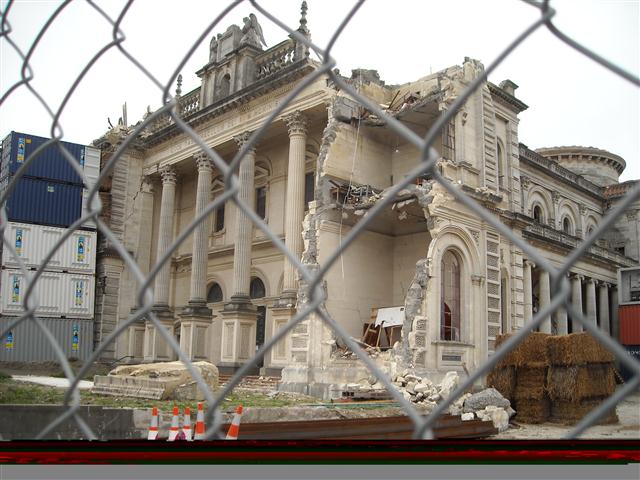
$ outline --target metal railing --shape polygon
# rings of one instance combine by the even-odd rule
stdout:
[[[62,368],[71,382],[64,399],[66,413],[45,427],[38,438],[45,436],[63,422],[74,420],[89,440],[97,437],[78,413],[80,402],[78,383],[105,349],[132,324],[144,318],[150,321],[193,376],[209,403],[209,438],[214,438],[222,421],[220,406],[224,398],[272,347],[312,314],[320,318],[362,361],[385,386],[414,423],[414,437],[430,439],[435,422],[459,396],[491,370],[506,354],[520,343],[556,309],[561,306],[635,375],[609,398],[583,418],[568,434],[569,438],[577,437],[640,384],[640,365],[629,357],[619,343],[601,331],[570,303],[567,273],[577,260],[591,249],[596,241],[632,203],[640,199],[640,187],[630,190],[591,233],[569,253],[562,267],[554,267],[547,258],[512,231],[494,215],[444,177],[435,164],[441,155],[431,146],[466,100],[487,80],[488,76],[534,32],[545,29],[586,57],[637,86],[640,80],[568,37],[553,24],[556,12],[548,1],[523,0],[538,13],[529,26],[510,42],[491,64],[469,85],[434,123],[423,138],[366,97],[333,70],[337,63],[332,54],[335,43],[365,1],[358,1],[339,25],[325,48],[316,45],[306,36],[285,24],[254,0],[250,1],[254,8],[316,54],[321,60],[317,68],[297,84],[229,163],[199,137],[181,117],[181,101],[168,92],[197,46],[208,38],[228,12],[243,2],[238,0],[229,3],[189,49],[166,84],[159,80],[128,51],[121,25],[132,3],[128,2],[117,18],[110,17],[96,2],[88,2],[112,27],[112,40],[95,54],[69,88],[59,109],[55,111],[44,101],[32,84],[34,74],[30,62],[45,33],[70,2],[63,2],[51,16],[26,53],[12,39],[11,10],[14,2],[8,2],[2,12],[0,39],[21,58],[23,69],[21,79],[8,88],[0,99],[0,106],[18,89],[27,89],[45,108],[52,118],[52,139],[34,152],[17,172],[0,200],[1,230],[7,225],[6,200],[30,164],[49,145],[61,146],[62,132],[60,117],[68,101],[99,58],[109,50],[118,51],[163,93],[164,105],[137,125],[103,167],[97,182],[89,191],[89,212],[70,226],[38,270],[33,272],[24,296],[24,314],[14,319],[0,334],[1,338],[21,322],[34,322],[51,344]],[[424,174],[435,180],[463,205],[523,251],[533,261],[550,275],[553,295],[550,303],[535,314],[530,322],[512,336],[425,418],[405,399],[373,361],[350,337],[345,328],[334,320],[323,305],[325,294],[322,284],[327,272],[340,258],[342,254],[379,214],[388,207],[402,190]],[[269,126],[306,86],[324,76],[362,106],[385,121],[393,132],[420,151],[420,162],[402,181],[394,185],[344,237],[340,245],[318,268],[311,270],[298,259],[255,213],[252,207],[239,200],[237,171],[241,160],[253,148]],[[178,247],[211,212],[227,201],[232,201],[298,270],[301,280],[308,288],[306,299],[290,322],[275,334],[235,374],[218,395],[214,396],[174,338],[163,328],[153,310],[152,284],[159,271]],[[143,274],[135,260],[100,217],[101,203],[98,194],[99,185],[106,180],[123,154],[140,134],[168,113],[175,125],[204,151],[224,177],[225,190],[181,232],[147,275]],[[90,218],[101,233],[123,260],[138,283],[137,300],[138,308],[109,334],[75,375],[56,340],[34,313],[38,305],[33,289],[55,252],[75,229]],[[276,69],[288,64],[292,52],[282,50],[283,57],[273,59]],[[68,152],[63,153],[81,177],[82,169]],[[5,241],[4,246],[17,258],[13,245]],[[260,75],[272,73],[265,66]],[[27,276],[27,270],[21,260],[21,270]]]

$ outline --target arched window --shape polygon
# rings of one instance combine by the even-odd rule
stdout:
[[[543,223],[544,221],[544,216],[543,211],[540,205],[535,205],[533,209],[533,216],[534,220],[538,223]]]
[[[218,90],[218,96],[217,94],[218,99],[224,98],[228,96],[230,92],[230,81],[231,79],[230,74],[226,73],[220,80]]]
[[[218,283],[214,282],[210,287],[207,294],[207,303],[214,303],[223,301],[223,293],[221,288]]]
[[[255,299],[262,298],[266,296],[266,291],[265,286],[261,279],[257,277],[253,277],[250,283],[250,298]]]
[[[441,340],[460,341],[461,308],[461,304],[460,300],[461,296],[460,287],[461,267],[458,258],[452,251],[448,250],[444,254],[442,258],[441,265],[441,331],[440,336]]]
[[[572,226],[571,221],[568,216],[565,216],[562,223],[562,228],[564,233],[567,234],[571,235],[573,233],[572,230]]]

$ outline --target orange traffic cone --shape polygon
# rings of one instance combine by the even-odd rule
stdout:
[[[176,405],[173,408],[173,414],[171,426],[169,432],[169,436],[167,440],[168,441],[170,442],[175,441],[179,431],[178,421],[179,409]]]
[[[156,440],[158,436],[158,411],[157,407],[153,407],[152,411],[152,415],[151,424],[148,431],[148,435],[147,439],[150,440]]]
[[[191,420],[190,413],[190,407],[186,406],[188,407],[185,407],[183,424],[182,431],[184,434],[184,440],[188,441],[192,441],[193,440],[192,435]]]
[[[240,419],[243,411],[243,407],[241,405],[236,408],[233,420],[227,433],[226,440],[237,440],[239,433]]]
[[[197,419],[196,423],[195,430],[194,440],[203,440],[205,436],[205,429],[203,403],[198,403]]]

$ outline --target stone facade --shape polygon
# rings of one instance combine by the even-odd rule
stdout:
[[[328,271],[323,286],[327,290],[326,311],[354,337],[360,338],[373,308],[409,305],[411,312],[403,331],[404,361],[417,370],[438,375],[449,370],[475,369],[493,351],[496,334],[518,330],[550,299],[549,276],[516,245],[478,217],[428,174],[410,183],[354,241]],[[361,218],[420,162],[420,151],[323,77],[310,84],[280,112],[239,165],[239,194],[298,258],[313,270],[324,264]],[[557,267],[621,197],[616,179],[625,161],[610,153],[574,147],[532,151],[518,140],[518,114],[528,107],[514,95],[517,85],[508,80],[497,85],[484,81],[432,143],[441,156],[436,165],[439,173],[495,215]],[[306,291],[288,260],[233,202],[227,202],[211,213],[177,249],[155,279],[156,309],[190,358],[211,360],[223,372],[237,369],[306,303]],[[214,165],[207,162],[199,145],[164,114],[154,119],[120,160],[103,203],[112,207],[104,216],[146,275],[167,247],[207,204],[224,193],[224,180]],[[212,38],[210,60],[198,73],[202,86],[179,98],[179,115],[205,143],[228,163],[304,77],[317,67],[302,44],[292,37],[264,51],[250,20],[242,31],[237,25]],[[386,86],[374,70],[355,70],[348,82],[422,137],[469,83],[483,73],[483,64],[468,58],[461,64],[400,86]],[[258,365],[262,373],[283,373],[283,388],[327,396],[333,385],[357,380],[363,369],[333,357],[336,336],[313,314],[268,352]],[[638,207],[616,223],[617,231],[602,239],[571,267],[572,290],[576,305],[603,328],[615,334],[615,289],[617,268],[638,264]],[[105,294],[98,297],[100,332],[112,330],[135,310],[138,286],[132,273],[105,247],[97,265],[105,277]],[[117,339],[112,357],[151,361],[176,358],[143,318]],[[543,322],[540,330],[562,334],[578,330],[561,310]],[[107,157],[129,134],[125,127],[98,140]],[[308,36],[304,7],[299,33]]]

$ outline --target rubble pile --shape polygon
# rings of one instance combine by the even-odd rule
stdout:
[[[511,407],[510,401],[502,396],[498,391],[491,387],[475,394],[466,393],[459,397],[449,408],[449,414],[456,416],[460,415],[463,421],[478,419],[485,421],[492,421],[494,425],[501,432],[508,428],[510,418],[514,416],[516,412]],[[393,384],[407,401],[411,402],[418,408],[428,413],[453,392],[459,383],[458,373],[453,371],[448,372],[439,384],[435,384],[428,378],[419,376],[408,369],[393,377]],[[345,395],[354,399],[391,398],[389,394],[382,383],[372,376],[364,382],[345,384],[343,391]]]

